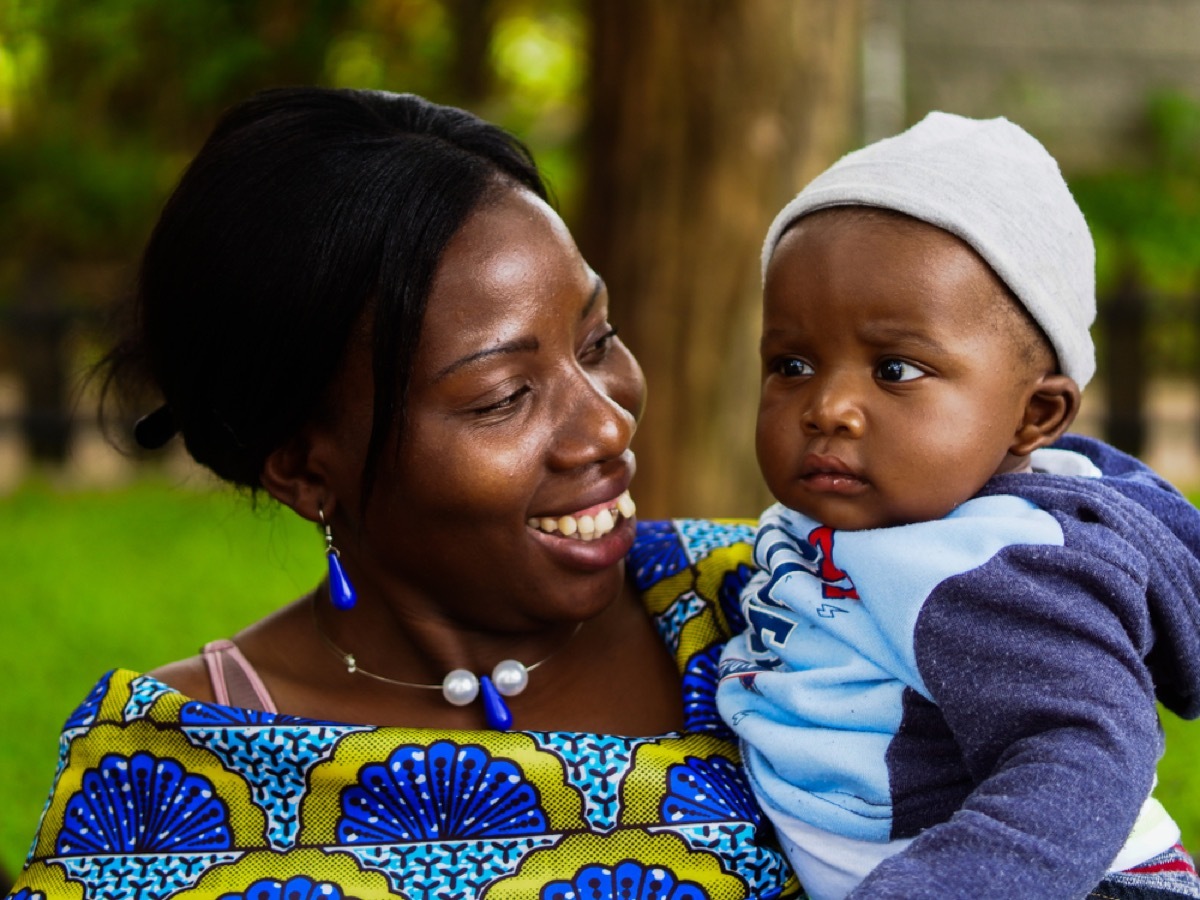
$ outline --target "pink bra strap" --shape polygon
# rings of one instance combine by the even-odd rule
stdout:
[[[275,713],[277,709],[261,678],[235,644],[226,638],[207,643],[201,650],[208,672],[216,702],[222,705]]]

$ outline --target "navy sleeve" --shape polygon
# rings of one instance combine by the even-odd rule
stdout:
[[[1000,893],[1006,896],[1069,898],[1085,896],[1101,879],[1124,842],[1149,791],[1162,746],[1152,680],[1143,660],[1155,640],[1145,600],[1147,574],[1138,549],[1100,524],[1065,520],[1066,547],[1018,546],[1005,549],[981,569],[948,580],[934,591],[918,619],[915,638],[918,666],[961,751],[975,787],[953,818],[922,833],[906,850],[881,864],[850,896],[858,898],[926,898]]]

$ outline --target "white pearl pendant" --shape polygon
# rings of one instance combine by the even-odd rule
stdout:
[[[502,696],[513,697],[524,691],[528,684],[529,679],[527,667],[518,661],[511,659],[507,659],[498,663],[493,670],[491,678],[496,689]]]
[[[465,669],[456,669],[449,672],[445,677],[442,684],[442,693],[447,702],[456,706],[464,706],[469,704],[479,695],[479,681],[473,673]]]

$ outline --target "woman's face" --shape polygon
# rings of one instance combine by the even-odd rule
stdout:
[[[398,448],[385,451],[358,539],[342,551],[360,594],[378,589],[463,626],[512,631],[589,618],[618,596],[623,576],[621,562],[632,545],[634,528],[624,496],[636,470],[630,444],[643,407],[645,387],[641,369],[609,325],[605,286],[583,260],[564,224],[548,205],[524,190],[503,189],[470,216],[447,246],[430,293]],[[369,362],[352,365],[343,394],[355,409],[358,426],[346,429],[352,457],[364,455],[370,414]],[[612,529],[587,541],[585,515],[592,518],[593,534]],[[338,500],[353,504],[355,493],[342,490]],[[348,482],[362,474],[351,466]]]

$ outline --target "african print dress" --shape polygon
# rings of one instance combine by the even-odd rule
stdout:
[[[305,900],[309,898],[615,898],[679,900],[792,897],[801,894],[742,775],[735,743],[717,715],[714,702],[716,662],[731,628],[740,628],[737,594],[751,573],[751,527],[745,523],[678,520],[641,523],[628,565],[649,612],[683,672],[685,729],[648,738],[569,732],[444,731],[355,725],[260,712],[194,701],[152,678],[119,669],[104,676],[63,728],[58,771],[29,860],[11,898],[222,898],[226,900]]]

